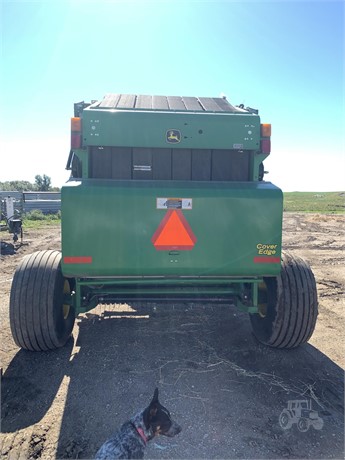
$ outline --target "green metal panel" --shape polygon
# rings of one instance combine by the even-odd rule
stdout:
[[[213,277],[241,277],[278,275],[280,268],[280,261],[282,226],[282,191],[272,184],[263,182],[233,183],[219,182],[133,181],[85,180],[71,181],[62,188],[62,230],[63,272],[65,276],[80,277],[168,276],[173,277],[198,276]],[[168,212],[164,205],[165,198],[186,199],[185,205],[179,211],[183,215],[195,237],[196,241],[192,248],[159,250],[154,246],[152,238]]]
[[[159,147],[165,148],[171,146],[175,148],[214,149],[258,150],[260,139],[260,119],[258,115],[252,114],[216,113],[166,112],[123,110],[107,110],[85,109],[83,113],[83,145],[93,146],[148,147],[152,148]],[[177,131],[178,137],[172,145],[168,140],[170,130]]]

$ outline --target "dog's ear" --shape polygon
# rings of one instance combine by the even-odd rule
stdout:
[[[151,421],[154,416],[155,418],[155,416],[157,412],[159,403],[158,398],[158,388],[156,388],[154,392],[154,395],[152,400],[147,408],[145,409],[144,414],[144,422],[147,429],[151,425]]]
[[[155,388],[153,399],[152,398],[151,404],[154,403],[158,402],[158,388]]]
[[[158,408],[159,403],[158,398],[158,388],[156,388],[154,392],[154,395],[149,407],[150,407],[150,413],[151,417],[155,416]]]

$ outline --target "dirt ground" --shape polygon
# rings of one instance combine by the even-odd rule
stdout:
[[[60,229],[56,227],[43,230],[25,232],[24,241],[28,244],[19,248],[14,255],[1,256],[0,290],[2,391],[1,457],[11,459],[92,458],[99,447],[119,425],[148,404],[157,385],[160,390],[160,398],[184,429],[177,437],[170,439],[159,437],[149,443],[144,458],[202,458],[206,459],[253,458],[344,458],[344,385],[345,349],[344,335],[345,317],[344,276],[345,216],[284,214],[284,248],[310,262],[317,281],[319,300],[319,315],[315,332],[309,343],[291,351],[270,349],[258,343],[252,335],[248,316],[229,306],[186,304],[179,305],[145,304],[118,305],[113,308],[100,306],[76,320],[72,338],[64,348],[52,352],[32,353],[17,349],[11,337],[8,318],[9,292],[14,270],[23,255],[42,249],[60,249]],[[279,424],[279,415],[291,400],[303,400],[310,402],[324,423],[322,429],[311,428],[306,432],[299,431],[296,424],[284,431]],[[10,243],[11,238],[6,232],[1,237]]]

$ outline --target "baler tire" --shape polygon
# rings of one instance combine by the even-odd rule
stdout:
[[[261,342],[272,347],[281,348],[294,348],[308,341],[314,330],[318,313],[317,289],[315,279],[310,266],[302,259],[285,252],[282,253],[282,267],[281,272],[277,277],[273,278],[268,277],[264,279],[267,295],[267,309],[264,315],[256,314],[251,314],[250,319],[253,332],[257,339]]]
[[[71,286],[69,280],[63,277],[61,269],[61,252],[52,250],[36,252],[25,257],[18,266],[13,277],[10,298],[10,325],[13,338],[16,344],[21,348],[32,351],[43,351],[55,349],[64,346],[71,334],[75,319],[75,313],[72,305],[64,304],[64,296],[67,284]]]

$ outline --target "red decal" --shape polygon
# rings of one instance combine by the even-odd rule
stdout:
[[[64,259],[63,258],[65,264],[91,264],[92,262],[92,257],[90,256],[65,256]]]
[[[281,261],[280,257],[254,257],[254,263],[281,263]]]

